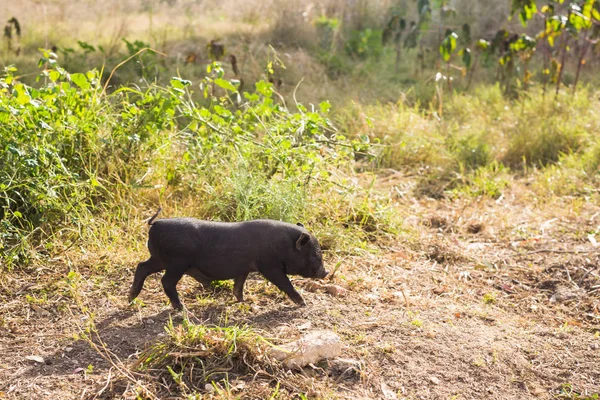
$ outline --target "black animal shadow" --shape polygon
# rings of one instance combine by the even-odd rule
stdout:
[[[174,323],[180,322],[182,318],[180,314],[175,313],[168,309],[149,317],[145,317],[130,325],[125,325],[120,322],[125,321],[137,314],[134,308],[114,312],[95,325],[96,331],[88,335],[99,349],[105,354],[104,345],[115,361],[125,361],[146,348],[164,335],[164,327],[171,317]],[[21,377],[56,376],[83,373],[91,364],[93,373],[110,369],[111,365],[86,339],[78,339],[63,344],[59,350],[52,354],[44,356],[45,365],[36,364],[31,366],[21,374]]]

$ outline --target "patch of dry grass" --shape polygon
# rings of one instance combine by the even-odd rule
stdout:
[[[139,305],[127,308],[125,297],[136,259],[144,257],[143,249],[135,250],[137,238],[121,238],[114,249],[70,249],[57,264],[69,263],[76,274],[39,264],[40,273],[4,275],[2,338],[0,343],[3,381],[11,383],[1,388],[11,398],[46,392],[65,398],[77,398],[84,392],[107,397],[137,395],[148,398],[200,393],[210,398],[293,396],[299,393],[318,398],[348,398],[381,396],[389,389],[401,396],[500,396],[517,399],[533,395],[544,397],[560,393],[563,384],[568,384],[581,394],[599,393],[594,367],[600,283],[598,252],[583,233],[597,225],[598,207],[594,201],[576,205],[575,199],[563,198],[559,204],[534,205],[535,192],[516,181],[500,201],[489,199],[420,200],[398,199],[397,210],[407,213],[402,234],[375,253],[366,251],[359,254],[329,253],[325,263],[339,266],[331,283],[346,289],[342,298],[312,288],[310,281],[299,279],[294,282],[310,304],[305,309],[289,305],[284,295],[260,278],[247,281],[247,304],[236,304],[228,287],[202,293],[186,278],[181,283],[181,292],[190,313],[187,319],[171,312],[156,276],[149,278]],[[265,340],[284,343],[310,329],[333,328],[344,341],[343,356],[362,364],[362,372],[342,373],[326,362],[296,373],[264,359]],[[390,186],[407,185],[410,178],[396,177],[387,181]],[[23,358],[29,355],[41,355],[49,364],[41,365]],[[55,385],[57,377],[68,379],[69,387]],[[91,327],[86,340],[80,328]],[[112,354],[112,363],[98,354]],[[474,221],[485,228],[474,231]],[[82,368],[75,376],[64,374]]]

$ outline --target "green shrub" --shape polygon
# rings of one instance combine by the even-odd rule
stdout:
[[[349,38],[345,44],[346,52],[353,57],[361,59],[365,59],[373,57],[377,58],[381,56],[383,49],[381,37],[383,31],[367,28],[363,30],[352,31]]]
[[[236,82],[223,79],[224,71],[218,63],[210,65],[200,87],[204,99],[201,105],[194,100],[191,82],[175,77],[167,87],[152,85],[144,89],[123,87],[111,93],[104,92],[96,70],[83,74],[70,74],[59,66],[53,54],[46,52],[41,63],[49,67],[42,72],[39,89],[18,82],[13,68],[8,68],[0,81],[0,188],[2,234],[0,241],[2,256],[15,262],[25,261],[28,243],[34,245],[66,227],[80,235],[93,228],[91,217],[105,213],[113,219],[126,216],[141,203],[163,201],[194,202],[196,216],[216,220],[270,218],[293,221],[310,220],[319,213],[317,205],[320,197],[345,201],[333,191],[331,174],[351,174],[356,152],[369,153],[369,141],[351,140],[339,134],[327,118],[330,104],[324,101],[317,109],[296,105],[297,111],[291,112],[275,97],[271,83],[258,81],[254,93],[237,93]]]

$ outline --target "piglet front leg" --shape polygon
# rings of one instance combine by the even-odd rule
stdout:
[[[283,269],[270,269],[266,270],[260,271],[263,276],[268,280],[275,285],[281,290],[288,295],[288,296],[292,301],[300,306],[305,306],[306,304],[302,297],[295,289],[288,278]]]
[[[177,310],[182,310],[183,306],[179,298],[178,293],[176,288],[177,284],[184,274],[185,268],[167,268],[167,269],[161,280],[163,287],[164,291],[170,300],[173,307]]]
[[[245,273],[234,278],[234,283],[233,292],[238,302],[243,302],[243,287],[249,273]]]

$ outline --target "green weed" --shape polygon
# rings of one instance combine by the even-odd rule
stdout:
[[[486,304],[495,304],[497,301],[497,294],[493,292],[491,293],[485,293],[483,296],[483,302]]]

